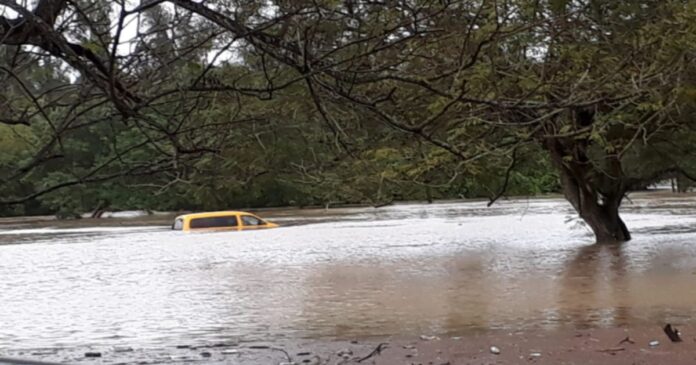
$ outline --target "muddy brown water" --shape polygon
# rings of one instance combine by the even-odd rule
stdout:
[[[169,217],[103,221],[10,223],[0,226],[0,349],[26,352],[55,349],[110,348],[117,346],[140,348],[226,341],[275,341],[291,339],[348,339],[390,335],[455,334],[501,329],[541,329],[607,327],[639,324],[692,323],[696,310],[696,198],[691,196],[634,194],[622,212],[635,238],[623,246],[597,246],[563,199],[504,200],[487,209],[484,202],[452,202],[432,204],[402,204],[377,209],[367,208],[268,211],[261,214],[283,225],[277,229],[243,232],[185,233],[168,230]]]

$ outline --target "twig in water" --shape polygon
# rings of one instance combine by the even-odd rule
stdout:
[[[624,343],[635,344],[635,341],[634,341],[629,337],[628,336],[626,337],[622,340],[619,342],[619,346],[620,345]]]
[[[271,347],[270,349],[275,351],[279,351],[284,353],[289,363],[293,363],[293,361],[291,357],[287,351],[281,348],[279,348]]]
[[[287,351],[281,348],[267,346],[265,345],[253,345],[247,347],[248,349],[257,350],[268,350],[277,351],[281,352],[286,356],[288,363],[293,363],[292,357],[291,357]]]
[[[607,349],[597,350],[599,352],[607,352],[612,353],[614,352],[625,351],[626,349],[622,347],[618,347],[616,348],[611,348]]]
[[[364,357],[356,361],[359,363],[372,357],[376,355],[380,355],[381,353],[388,345],[387,343],[380,343],[371,353]]]

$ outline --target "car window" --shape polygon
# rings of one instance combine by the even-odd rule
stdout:
[[[255,226],[267,224],[262,220],[253,216],[247,215],[242,215],[241,218],[245,226]]]
[[[183,220],[181,219],[176,219],[173,225],[172,224],[172,229],[175,230],[182,230],[183,228]]]
[[[227,227],[233,227],[238,226],[237,216],[225,216],[223,217],[218,217],[202,218],[192,219],[190,223],[190,228],[204,228]]]

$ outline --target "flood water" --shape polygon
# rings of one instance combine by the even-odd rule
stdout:
[[[93,222],[44,222],[39,224],[0,226],[0,349],[93,348],[124,345],[141,348],[170,344],[224,341],[272,341],[301,338],[346,339],[387,335],[457,334],[494,329],[580,328],[642,324],[687,323],[696,315],[696,199],[677,195],[658,198],[637,194],[625,206],[623,215],[635,239],[624,246],[596,246],[588,230],[580,225],[565,201],[556,199],[502,201],[487,209],[484,202],[397,205],[375,209],[292,210],[261,213],[284,226],[277,229],[244,232],[186,233],[171,231],[164,224],[128,227],[93,226]]]

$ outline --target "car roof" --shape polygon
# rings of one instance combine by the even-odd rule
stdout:
[[[176,217],[175,219],[182,219],[205,218],[222,216],[245,215],[253,215],[252,213],[241,211],[216,211],[214,212],[209,212],[193,213],[181,215]]]

